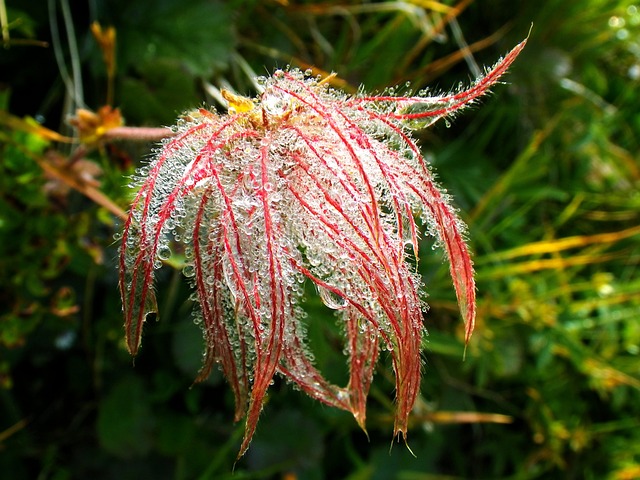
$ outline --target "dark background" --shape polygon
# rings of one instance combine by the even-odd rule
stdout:
[[[640,283],[638,274],[640,105],[637,94],[640,71],[640,7],[614,0],[347,2],[164,0],[6,1],[10,39],[0,51],[0,477],[9,479],[325,479],[631,479],[640,477]],[[67,120],[79,106],[96,111],[108,101],[108,79],[102,53],[89,28],[94,20],[117,29],[113,106],[119,107],[128,125],[169,126],[185,110],[216,103],[210,88],[231,85],[241,94],[254,96],[252,77],[286,66],[336,71],[345,89],[380,92],[390,84],[444,92],[475,79],[474,62],[482,71],[530,33],[529,43],[494,94],[455,119],[419,133],[420,143],[467,222],[477,270],[479,312],[477,329],[463,362],[463,330],[443,256],[424,238],[420,264],[431,307],[426,316],[425,376],[408,435],[411,454],[403,444],[392,444],[393,380],[389,359],[382,357],[369,400],[367,438],[348,414],[323,406],[276,379],[248,453],[234,465],[244,425],[233,423],[233,397],[217,372],[205,383],[191,386],[201,360],[202,340],[190,317],[189,291],[178,269],[165,267],[158,273],[161,322],[147,325],[141,352],[133,363],[124,346],[114,238],[122,223],[108,210],[43,172],[42,162],[71,155],[73,146],[47,141],[34,125],[71,135]],[[130,200],[129,175],[148,157],[149,145],[118,142],[93,150],[75,171],[100,181],[100,190],[125,211]],[[347,371],[339,331],[330,312],[310,299],[309,331],[319,369],[338,381]]]

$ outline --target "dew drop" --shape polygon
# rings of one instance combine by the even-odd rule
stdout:
[[[287,100],[284,95],[276,93],[270,93],[264,95],[262,101],[262,106],[265,112],[270,115],[277,116],[283,115],[288,109],[288,104]]]
[[[337,393],[337,398],[341,401],[345,401],[349,399],[349,393],[346,391],[342,389],[340,389]]]
[[[159,259],[163,260],[167,260],[170,258],[172,253],[170,247],[167,245],[163,245],[158,248],[157,255]]]
[[[195,267],[192,265],[188,264],[183,267],[182,272],[184,276],[190,278],[194,276],[195,274]]]
[[[329,308],[336,310],[342,309],[347,306],[347,300],[343,297],[333,292],[327,288],[322,286],[318,286],[318,291],[321,299],[324,304]]]
[[[622,28],[616,32],[616,38],[619,40],[626,40],[629,38],[630,34],[628,29]]]

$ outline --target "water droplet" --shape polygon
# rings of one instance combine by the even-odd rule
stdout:
[[[611,16],[608,22],[608,25],[613,28],[621,28],[625,26],[625,20],[623,17],[615,16]]]
[[[318,291],[321,299],[324,304],[329,308],[336,310],[342,309],[347,306],[347,300],[343,297],[335,293],[327,288],[322,286],[318,286]]]
[[[287,99],[284,95],[280,93],[276,93],[269,91],[263,95],[262,100],[262,107],[268,115],[279,116],[283,115],[287,111],[289,107]]]
[[[626,40],[629,38],[630,34],[628,29],[626,29],[622,28],[616,32],[616,38],[619,40]]]
[[[189,264],[188,264],[183,267],[182,272],[185,277],[190,278],[194,276],[195,274],[195,268],[193,265]]]
[[[344,401],[349,399],[349,393],[346,391],[342,389],[340,389],[337,393],[337,397],[340,401]]]
[[[157,254],[158,258],[162,260],[168,260],[171,256],[172,253],[170,247],[167,245],[161,245],[158,249]]]

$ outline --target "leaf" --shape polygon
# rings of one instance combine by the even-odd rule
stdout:
[[[118,97],[124,107],[127,120],[133,124],[172,124],[177,113],[192,107],[197,98],[194,79],[186,75],[179,60],[171,58],[154,58],[142,62],[138,65],[139,75],[125,77],[122,82]]]
[[[144,455],[150,451],[153,444],[154,418],[151,412],[151,407],[143,382],[136,377],[131,376],[125,378],[115,385],[108,395],[100,404],[97,423],[97,430],[99,441],[106,450],[119,457],[130,458]]]
[[[322,478],[321,471],[321,461],[323,457],[323,447],[320,427],[312,418],[297,410],[282,410],[267,422],[256,436],[248,461],[253,469],[265,469],[278,465],[285,470],[296,471],[300,478]]]
[[[121,13],[122,27],[118,29],[120,63],[124,68],[140,66],[160,59],[180,62],[192,76],[210,76],[216,71],[225,68],[231,51],[235,43],[229,11],[223,2],[215,1],[193,0],[180,1],[172,0],[159,0],[150,5],[146,3],[134,2],[126,2]]]

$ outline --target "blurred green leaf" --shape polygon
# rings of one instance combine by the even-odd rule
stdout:
[[[118,43],[126,47],[120,49],[120,64],[125,67],[132,67],[141,72],[145,72],[145,65],[152,65],[158,61],[167,61],[179,64],[192,76],[208,76],[225,68],[231,51],[235,43],[231,13],[225,3],[218,1],[188,0],[179,2],[171,0],[158,0],[151,5],[141,2],[124,2],[119,13],[122,23],[119,27]]]
[[[260,470],[275,466],[285,471],[295,472],[297,477],[314,480],[323,478],[322,469],[323,447],[320,437],[320,429],[314,420],[297,410],[287,409],[279,412],[262,423],[247,455],[247,462],[252,469]]]
[[[124,113],[128,122],[135,124],[148,124],[154,121],[167,125],[173,123],[177,117],[187,109],[194,107],[193,101],[196,96],[194,79],[184,74],[180,62],[172,59],[159,59],[143,62],[139,66],[142,73],[140,77],[129,77],[124,79],[117,97],[124,107]]]
[[[119,457],[130,458],[147,454],[153,446],[153,440],[156,424],[144,383],[135,376],[124,376],[111,390],[101,403],[99,408],[97,424],[97,431],[100,442],[106,450]]]

